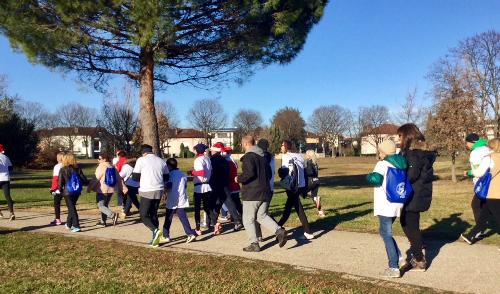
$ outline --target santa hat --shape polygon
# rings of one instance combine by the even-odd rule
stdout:
[[[211,146],[210,151],[215,152],[222,152],[225,148],[223,143],[219,142],[216,143]]]
[[[225,153],[232,153],[233,151],[232,147],[228,146],[229,147],[224,147],[223,150]]]
[[[4,153],[5,149],[4,151],[4,147],[1,143],[0,146],[0,153]]]
[[[116,156],[120,156],[120,154],[126,155],[124,154],[126,154],[124,150],[117,150],[116,152]]]

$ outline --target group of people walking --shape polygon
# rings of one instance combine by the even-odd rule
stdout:
[[[99,163],[91,180],[84,175],[73,153],[59,153],[53,172],[51,192],[54,197],[55,219],[50,224],[62,225],[60,209],[61,199],[65,200],[69,212],[64,226],[73,232],[81,231],[76,204],[85,184],[88,192],[95,192],[97,206],[101,214],[97,226],[104,227],[128,216],[133,205],[138,209],[142,223],[151,231],[152,236],[149,244],[154,247],[171,240],[170,228],[175,213],[181,221],[188,243],[208,232],[219,235],[223,229],[219,217],[222,207],[226,207],[233,221],[233,231],[245,230],[250,244],[242,250],[249,252],[259,252],[262,239],[262,226],[275,235],[278,245],[282,248],[287,241],[286,231],[283,227],[288,219],[293,208],[297,214],[304,232],[301,238],[309,240],[315,238],[299,197],[312,197],[320,218],[325,216],[318,191],[320,183],[315,151],[308,150],[305,157],[295,151],[293,144],[286,139],[281,142],[281,164],[276,172],[275,156],[268,151],[269,142],[261,138],[257,143],[252,136],[244,136],[241,142],[244,153],[240,160],[242,172],[238,173],[238,163],[232,156],[232,149],[219,142],[210,147],[203,144],[197,144],[193,149],[195,156],[192,169],[185,173],[181,171],[175,158],[163,159],[155,155],[150,145],[141,145],[141,156],[134,163],[121,149],[113,161],[106,153],[99,156]],[[430,208],[432,200],[433,165],[438,154],[428,146],[424,136],[415,124],[405,124],[397,129],[400,141],[399,152],[395,141],[385,140],[378,145],[378,161],[373,171],[367,175],[367,182],[374,186],[374,214],[379,220],[379,230],[388,256],[388,268],[382,272],[382,277],[399,278],[402,270],[424,271],[428,268],[424,252],[425,248],[420,227],[420,215]],[[500,139],[485,140],[473,133],[466,136],[465,143],[470,152],[471,170],[463,174],[474,178],[474,196],[471,204],[476,225],[461,238],[471,246],[483,237],[488,224],[489,215],[493,215],[500,225],[500,164]],[[12,165],[0,144],[0,182],[11,214],[10,219],[15,220],[9,182]],[[282,216],[278,221],[269,215],[269,206],[274,193],[275,173],[279,176],[279,183],[285,189],[287,197]],[[409,257],[404,259],[393,236],[392,227],[397,217],[410,244]],[[194,193],[194,228],[190,223],[185,210],[190,206],[187,190],[188,174],[193,177]],[[117,214],[108,207],[114,193],[119,193],[123,201],[123,210]],[[166,195],[166,212],[163,227],[160,227],[158,212],[161,200]],[[202,222],[202,209],[206,215]]]

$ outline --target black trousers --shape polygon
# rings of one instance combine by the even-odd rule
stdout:
[[[158,211],[158,210],[160,203],[160,199],[150,199],[143,197],[141,198],[140,207],[140,214],[141,220],[144,224],[147,227],[153,232],[157,229],[159,228]]]
[[[79,192],[78,194],[72,194],[64,195],[65,202],[68,209],[68,214],[66,224],[69,228],[73,227],[80,228],[79,218],[76,207],[77,202],[80,196]]]
[[[210,212],[210,219],[211,225],[215,225],[217,222],[221,209],[227,197],[227,189],[224,187],[214,187],[216,188],[212,188],[212,191],[210,195],[210,200],[212,208]]]
[[[7,202],[7,203],[10,213],[13,213],[14,211],[13,206],[13,202],[10,193],[10,181],[0,181],[0,187],[3,191],[4,196]]]
[[[407,211],[403,209],[401,214],[400,221],[403,230],[410,243],[410,251],[414,258],[418,261],[424,261],[424,256],[422,248],[423,244],[422,235],[420,229],[420,212]]]
[[[476,222],[474,226],[468,234],[468,238],[474,238],[478,233],[483,232],[487,229],[488,221],[490,214],[493,216],[497,224],[497,227],[500,228],[500,199],[494,199],[480,200],[475,196],[471,204],[473,210],[475,221]],[[498,233],[500,234],[500,230]]]
[[[204,193],[194,193],[194,202],[195,216],[196,230],[200,230],[201,216],[200,214],[201,210],[201,206],[203,202],[203,209],[208,217],[209,217],[209,221],[207,225],[212,225],[212,226],[216,223],[212,224],[211,224],[210,217],[210,213],[212,209],[210,201],[210,196],[211,192],[208,192]]]
[[[133,204],[139,211],[140,209],[140,205],[139,201],[137,197],[138,192],[138,188],[137,187],[127,186],[128,190],[128,191],[125,196],[125,202],[124,213],[129,216],[132,205]]]
[[[55,194],[54,196],[53,194],[54,205],[55,219],[60,219],[61,209],[61,200],[63,199],[63,195],[61,194]]]
[[[231,193],[228,189],[226,192],[227,194],[225,202],[226,206],[232,217],[235,224],[241,224],[242,222],[242,204],[238,192],[234,193]]]
[[[293,207],[298,215],[300,221],[303,227],[305,233],[311,234],[311,230],[309,224],[299,197],[304,191],[302,187],[298,192],[294,193],[290,191],[286,191],[287,195],[287,199],[285,205],[284,211],[282,216],[278,223],[279,226],[283,226],[288,219],[291,213],[292,207]]]

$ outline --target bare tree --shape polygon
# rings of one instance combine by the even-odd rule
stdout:
[[[455,56],[464,63],[471,73],[470,77],[477,89],[476,96],[479,101],[479,106],[481,110],[482,117],[486,118],[489,114],[495,123],[496,137],[500,137],[500,32],[491,30],[466,39],[459,43],[458,47],[452,50]]]
[[[417,89],[413,88],[412,90],[409,90],[405,98],[405,102],[401,106],[400,111],[396,114],[395,118],[398,123],[402,124],[409,123],[413,123],[421,128],[423,126],[423,122],[426,112],[426,108],[418,104],[417,97]]]
[[[226,123],[227,117],[222,106],[217,99],[202,99],[195,102],[193,106],[190,110],[188,115],[187,120],[190,121],[194,128],[198,129],[205,134],[207,144],[211,145],[211,136],[213,131],[223,127]]]
[[[314,110],[308,121],[308,128],[313,132],[320,136],[322,143],[322,147],[325,153],[325,142],[333,145],[340,140],[340,137],[348,131],[350,115],[349,110],[337,105],[331,105],[327,106],[320,106]]]
[[[34,125],[36,130],[47,128],[47,125],[51,124],[50,120],[54,118],[45,108],[41,103],[37,102],[23,100],[21,99],[16,104],[15,111],[23,118],[28,122]]]
[[[386,106],[378,105],[374,105],[369,107],[360,107],[359,112],[360,123],[363,129],[363,134],[368,137],[367,142],[375,147],[376,150],[378,150],[378,146],[382,141],[384,135],[380,128],[382,125],[388,123],[389,119],[389,111]]]
[[[176,128],[178,127],[179,123],[176,110],[174,106],[171,102],[167,101],[160,101],[162,102],[157,102],[155,108],[156,108],[160,141],[160,147],[163,153],[166,148],[167,150],[167,154],[170,155],[169,145],[171,140],[175,135]]]
[[[125,83],[119,98],[117,93],[109,93],[103,100],[103,104],[98,122],[98,126],[105,131],[101,132],[101,135],[106,138],[109,144],[116,148],[124,150],[129,153],[133,150],[131,145],[138,126],[138,117],[136,107],[134,103],[134,94],[130,85]]]
[[[255,135],[255,133],[261,126],[263,121],[261,115],[258,111],[245,109],[241,109],[235,116],[233,120],[233,124],[235,128],[236,128],[240,131],[242,135],[246,135],[250,134]]]
[[[86,107],[77,103],[69,103],[58,108],[57,113],[60,120],[61,126],[65,127],[70,128],[66,135],[67,142],[71,151],[74,147],[74,141],[76,137],[80,135],[78,128],[81,127],[95,127],[97,122],[96,110],[92,108]],[[83,142],[85,146],[86,150],[86,156],[89,157],[88,151],[89,141],[89,137],[83,134]]]

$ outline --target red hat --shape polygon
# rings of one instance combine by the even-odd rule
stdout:
[[[233,148],[229,146],[228,147],[224,147],[223,151],[227,153],[231,153],[233,150]]]
[[[218,142],[214,144],[213,144],[211,148],[210,149],[211,151],[216,152],[222,152],[224,149],[225,148],[223,143],[219,142]]]
[[[6,150],[4,150],[4,147],[1,143],[0,146],[0,153],[2,153]]]
[[[125,151],[123,150],[117,150],[116,152],[116,156],[118,156],[123,153],[123,155],[125,155]]]

